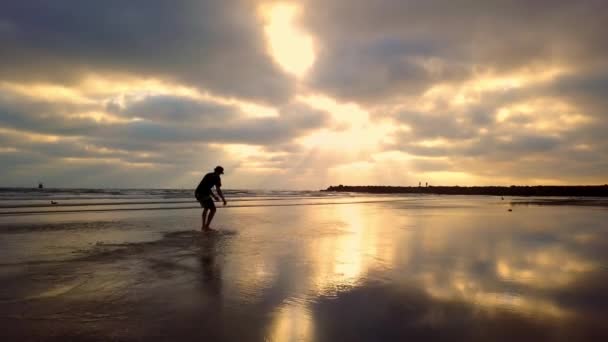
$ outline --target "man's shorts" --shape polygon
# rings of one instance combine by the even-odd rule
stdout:
[[[213,200],[211,197],[212,196],[204,196],[199,200],[200,206],[206,209],[214,209],[216,208]]]

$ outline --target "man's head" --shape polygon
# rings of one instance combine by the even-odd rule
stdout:
[[[218,174],[223,174],[224,172],[224,168],[221,166],[216,166],[214,170],[215,173]]]

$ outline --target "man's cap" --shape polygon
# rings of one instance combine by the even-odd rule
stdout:
[[[221,166],[216,166],[214,170],[214,171],[218,171],[221,174],[225,173],[224,172],[224,168]]]

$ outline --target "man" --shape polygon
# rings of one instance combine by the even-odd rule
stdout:
[[[219,201],[218,197],[211,190],[215,185],[217,193],[221,198],[225,207],[227,203],[221,190],[221,183],[220,174],[224,173],[223,167],[217,166],[214,171],[205,175],[199,184],[195,191],[195,196],[197,200],[204,209],[202,215],[202,225],[201,230],[206,231],[211,230],[210,225],[216,211],[214,200]]]

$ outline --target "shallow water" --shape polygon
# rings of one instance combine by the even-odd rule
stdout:
[[[17,339],[62,338],[97,340],[155,340],[312,341],[464,340],[594,340],[608,337],[608,209],[600,206],[559,206],[511,205],[511,199],[467,196],[337,196],[323,199],[324,194],[289,194],[290,199],[273,193],[248,202],[230,202],[228,207],[219,209],[214,223],[218,233],[203,234],[195,230],[200,224],[200,209],[101,211],[0,216],[0,320],[5,338]]]

